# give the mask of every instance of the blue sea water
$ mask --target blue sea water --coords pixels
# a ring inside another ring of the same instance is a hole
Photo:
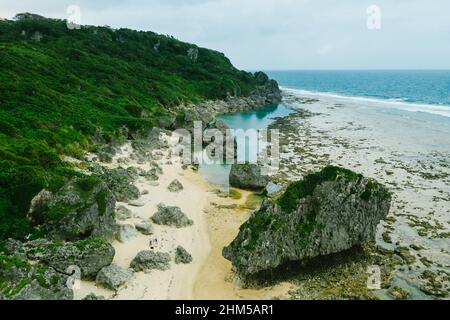
[[[388,133],[389,140],[410,144],[413,150],[443,149],[448,150],[448,140],[450,136],[450,71],[273,71],[267,72],[270,77],[276,79],[282,88],[291,89],[285,91],[300,97],[310,97],[320,101],[316,104],[302,107],[309,107],[313,110],[326,108],[338,104],[343,104],[349,107],[348,112],[339,112],[335,115],[348,118],[357,119],[366,124],[375,123],[379,131]],[[281,104],[267,106],[261,109],[219,116],[231,129],[263,129],[268,127],[276,117],[285,117],[292,111],[291,106]],[[200,165],[199,173],[208,181],[228,188],[228,179],[230,166],[217,164],[207,165]]]
[[[376,100],[392,104],[392,106],[411,107],[413,111],[427,112],[450,117],[450,70],[443,70],[399,71],[388,70],[384,71],[268,71],[268,75],[278,81],[282,87],[303,90],[304,92],[359,99]]]

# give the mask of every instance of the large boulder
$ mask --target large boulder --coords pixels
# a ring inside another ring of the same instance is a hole
[[[116,235],[116,239],[120,242],[124,243],[138,236],[139,234],[135,227],[129,224],[125,224],[123,225],[118,226],[118,230]]]
[[[175,179],[169,184],[168,189],[171,193],[172,192],[176,193],[182,191],[184,187],[183,186],[179,180]]]
[[[231,169],[229,177],[229,182],[232,187],[243,189],[254,190],[262,190],[266,187],[269,182],[269,177],[262,174],[260,165],[254,164],[246,163],[244,164],[234,164]]]
[[[137,223],[135,226],[136,230],[138,231],[144,235],[150,235],[154,234],[154,229],[152,224],[145,222],[140,222],[142,223]]]
[[[138,199],[140,196],[140,192],[138,188],[133,184],[139,176],[139,172],[134,167],[126,168],[121,167],[112,169],[105,168],[96,164],[91,166],[90,170],[103,181],[105,182],[108,187],[114,195],[116,201],[121,202],[126,202]]]
[[[31,264],[26,261],[0,253],[0,300],[73,300],[73,292],[67,284],[69,280],[67,276],[57,272],[51,268],[41,265]]]
[[[344,251],[362,243],[374,240],[377,227],[380,221],[388,215],[391,202],[391,195],[385,187],[373,180],[369,179],[345,169],[334,167],[327,167],[320,172],[306,176],[304,180],[291,184],[283,195],[275,201],[266,200],[263,204],[240,229],[238,236],[230,245],[223,250],[223,256],[232,262],[237,272],[242,275],[247,276],[274,269],[287,262],[294,261],[301,261]]]
[[[97,284],[108,289],[116,291],[125,284],[132,278],[133,274],[132,272],[128,270],[113,264],[104,268],[97,274],[96,281]]]
[[[171,259],[168,253],[155,252],[153,251],[147,250],[139,252],[137,256],[133,259],[130,266],[135,272],[155,270],[165,271],[170,269],[170,263]]]
[[[180,246],[178,246],[175,251],[175,263],[178,264],[190,264],[193,260],[192,256],[184,247]]]
[[[153,215],[152,220],[155,224],[169,226],[179,228],[187,227],[193,225],[193,221],[186,216],[179,207],[172,207],[161,204],[158,207],[158,211]]]
[[[22,248],[29,260],[37,261],[48,266],[61,273],[67,273],[68,268],[74,266],[80,269],[82,279],[90,280],[94,279],[99,271],[103,268],[111,264],[115,255],[115,250],[111,244],[102,239],[87,239],[74,242],[50,242],[43,240],[32,241],[24,244]]]
[[[32,205],[28,215],[29,220],[36,225],[40,226],[48,233],[50,237],[56,240],[76,240],[85,239],[91,237],[102,237],[108,239],[113,239],[116,227],[115,218],[115,200],[114,196],[106,184],[99,178],[87,176],[88,177],[74,178],[53,195],[44,190],[32,201]]]

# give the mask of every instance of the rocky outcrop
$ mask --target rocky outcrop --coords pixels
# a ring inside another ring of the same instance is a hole
[[[176,179],[170,183],[168,187],[168,191],[176,193],[179,192],[183,190],[183,185],[181,184],[179,180]]]
[[[124,206],[121,205],[116,208],[116,219],[122,221],[127,220],[133,217],[133,212],[129,209]]]
[[[135,226],[128,224],[123,224],[125,225],[120,225],[118,226],[118,230],[116,236],[116,238],[119,242],[124,243],[138,236],[139,234],[136,229]]]
[[[117,202],[127,202],[138,199],[140,196],[140,192],[138,188],[133,184],[138,177],[139,177],[139,173],[137,169],[132,167],[126,169],[121,167],[112,169],[105,168],[98,165],[94,165],[90,168],[94,175],[98,176],[101,180],[105,182],[107,186],[112,192]]]
[[[110,145],[105,145],[101,147],[100,147],[97,153],[97,154],[99,161],[106,163],[112,163],[113,161],[113,159],[117,152],[116,148]]]
[[[82,279],[90,280],[94,279],[99,271],[103,268],[110,265],[114,259],[115,253],[113,246],[103,239],[88,239],[74,242],[51,242],[44,240],[38,240],[24,243],[19,250],[23,251],[29,260],[38,262],[46,265],[61,273],[67,273],[69,267],[74,266],[80,269]]]
[[[247,96],[228,96],[228,98],[224,100],[209,101],[195,105],[180,105],[177,112],[183,120],[179,124],[182,128],[190,125],[194,120],[201,120],[206,127],[214,121],[217,115],[253,110],[272,104],[279,104],[282,100],[282,94],[277,82],[270,79],[264,72],[258,72],[254,74],[257,82],[257,86],[253,92]]]
[[[223,256],[232,262],[238,273],[245,276],[254,275],[264,271],[271,270],[289,261],[301,261],[344,251],[362,243],[374,240],[377,227],[380,221],[388,215],[392,197],[385,187],[373,180],[369,179],[345,169],[334,167],[327,167],[320,172],[306,176],[304,180],[291,184],[283,195],[275,201],[265,201],[262,206],[240,229],[239,235],[230,245],[223,250]]]
[[[151,224],[146,222],[141,222],[143,223],[137,223],[135,226],[137,231],[138,231],[144,235],[152,235],[154,232],[153,224],[152,226]]]
[[[104,287],[111,290],[117,291],[120,287],[124,285],[132,278],[133,274],[130,270],[125,269],[113,264],[102,269],[97,275],[96,279],[96,283],[100,286]]]
[[[246,164],[234,164],[231,169],[229,179],[230,186],[237,188],[243,189],[254,190],[262,190],[268,185],[269,181],[269,177],[262,175],[260,166],[256,164],[244,163]]]
[[[55,271],[54,269],[39,265],[32,265],[26,261],[18,258],[0,253],[0,299],[9,300],[73,300],[73,291],[67,285],[68,277]]]
[[[92,293],[89,294],[82,299],[84,301],[93,301],[106,300],[104,296],[97,296],[96,294]]]
[[[175,263],[178,264],[188,264],[192,262],[193,260],[192,256],[191,254],[187,252],[188,251],[181,246],[178,246],[175,251]]]
[[[137,256],[133,260],[130,265],[133,270],[137,272],[143,271],[158,270],[165,271],[170,269],[170,263],[171,259],[169,253],[164,253],[147,250],[148,251],[143,251],[139,252]]]
[[[34,199],[28,217],[33,224],[38,225],[46,231],[50,237],[56,240],[76,240],[85,239],[91,237],[100,237],[113,240],[116,226],[115,219],[115,199],[107,184],[101,180],[95,177],[84,177],[82,178],[74,178],[58,191],[54,194],[44,190]]]
[[[179,207],[172,207],[161,204],[158,206],[158,210],[152,218],[152,220],[155,224],[169,226],[179,228],[187,227],[193,225],[193,221],[186,216]]]

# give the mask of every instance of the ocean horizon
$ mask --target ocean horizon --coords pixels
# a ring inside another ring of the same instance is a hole
[[[406,111],[427,113],[446,117],[450,117],[450,70],[293,70],[289,71],[265,71],[278,82],[283,89],[293,89],[306,96],[316,96],[327,98],[345,99],[354,101],[374,103]]]

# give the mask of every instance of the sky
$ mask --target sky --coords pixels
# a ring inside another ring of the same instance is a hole
[[[72,5],[79,6],[81,24],[96,25],[108,25],[115,28],[124,27],[140,30],[146,30],[172,35],[181,40],[224,52],[238,68],[249,70],[347,69],[450,69],[450,0],[339,0],[160,0],[0,0],[0,18],[11,18],[18,12],[31,12],[54,18],[68,18],[67,8]]]

